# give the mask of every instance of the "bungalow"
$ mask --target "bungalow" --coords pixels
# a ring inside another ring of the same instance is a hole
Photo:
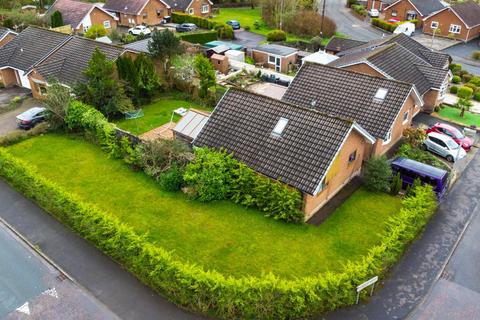
[[[367,0],[367,10],[369,11],[375,9],[379,11],[379,12],[383,12],[384,8],[388,7],[390,5],[396,1],[397,0]]]
[[[5,87],[14,86],[19,86],[31,89],[30,81],[28,79],[27,74],[35,64],[42,60],[68,40],[71,36],[61,33],[37,27],[29,26],[14,38],[0,48],[0,81]]]
[[[280,72],[286,73],[291,70],[292,66],[297,63],[298,57],[298,50],[294,48],[279,45],[275,44],[262,44],[264,45],[259,45],[252,48],[252,57],[256,64],[261,64],[263,67],[275,69],[275,71]]]
[[[314,109],[302,107],[283,101],[236,89],[229,89],[217,106],[214,111],[193,142],[195,147],[205,147],[222,148],[233,153],[234,157],[243,162],[260,174],[280,181],[300,191],[303,195],[305,219],[309,218],[317,211],[349,181],[360,173],[363,161],[368,155],[369,146],[376,140],[357,122],[326,114]]]
[[[421,59],[411,52],[396,42],[388,44],[359,50],[343,56],[328,65],[332,66],[379,77],[407,82],[413,84],[424,101],[424,111],[432,112],[435,106],[439,105],[444,99],[448,85],[449,79],[449,70],[433,66],[429,63]]]
[[[301,68],[283,96],[282,101],[298,105],[321,112],[353,120],[375,138],[375,142],[368,154],[379,155],[384,154],[400,140],[404,129],[411,126],[413,116],[419,112],[423,103],[422,98],[413,84],[332,67],[318,64],[305,63]]]
[[[119,25],[124,26],[132,26],[144,24],[145,25],[159,25],[165,16],[169,16],[171,7],[165,0],[107,0],[103,8],[116,16],[119,20]]]
[[[401,21],[408,20],[418,20],[417,27],[421,27],[424,18],[433,13],[441,10],[445,8],[445,4],[438,0],[398,0],[383,9],[384,17],[385,20],[393,19],[397,19]]]
[[[75,0],[56,0],[46,13],[48,17],[56,11],[59,11],[62,15],[63,21],[65,25],[70,25],[72,28],[74,33],[84,33],[93,25],[103,25],[109,32],[117,27],[117,22],[118,18],[98,5]]]
[[[170,6],[172,12],[180,12],[187,13],[191,15],[194,15],[206,17],[211,16],[212,10],[213,2],[209,0],[165,0]]]
[[[325,48],[325,51],[330,54],[336,54],[343,51],[365,44],[366,42],[362,41],[344,38],[340,38],[335,36],[333,36],[328,43]]]
[[[1,47],[13,39],[18,34],[7,28],[1,27],[0,28],[0,47]]]
[[[33,66],[31,70],[27,74],[33,97],[39,99],[43,99],[48,89],[48,81],[54,78],[64,85],[71,86],[78,82],[86,80],[83,72],[88,65],[93,53],[96,48],[100,49],[106,56],[110,60],[116,60],[120,55],[127,54],[135,54],[136,52],[117,46],[103,43],[77,36],[71,36],[68,40],[53,52]]]
[[[467,42],[480,36],[480,5],[472,1],[462,3],[458,3],[450,7],[446,7],[441,10],[431,14],[424,19],[423,32],[427,34],[431,34],[435,31],[437,35],[447,37],[453,35],[455,39],[461,40]]]

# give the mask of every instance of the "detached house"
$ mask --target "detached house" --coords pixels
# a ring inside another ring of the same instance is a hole
[[[0,47],[1,47],[13,39],[17,34],[17,33],[7,28],[1,27],[0,28]]]
[[[381,155],[385,153],[400,140],[404,129],[411,126],[412,117],[419,112],[423,102],[421,97],[414,85],[404,82],[365,74],[318,64],[305,63],[301,68],[283,96],[283,101],[328,114],[354,120],[357,123],[375,138],[375,142],[368,154]]]
[[[286,102],[235,89],[229,89],[217,106],[214,111],[193,142],[194,146],[201,147],[205,146],[225,149],[230,152],[238,159],[262,175],[278,180],[299,190],[303,195],[304,203],[303,207],[306,219],[310,217],[319,209],[350,180],[360,173],[363,159],[368,156],[368,152],[375,140],[364,128],[355,121],[323,113],[310,107],[302,107]]]
[[[164,17],[170,15],[170,6],[166,0],[107,0],[103,8],[104,9],[114,14],[119,19],[118,22],[120,26],[132,26],[144,24],[145,25],[156,25],[160,24]]]
[[[165,0],[170,6],[172,12],[180,12],[187,13],[191,15],[203,16],[204,17],[212,15],[212,10],[213,2],[209,0]]]
[[[431,34],[435,31],[437,35],[446,37],[452,35],[453,35],[455,39],[467,42],[480,36],[480,5],[472,1],[459,3],[431,14],[425,18],[423,28],[423,33]]]
[[[393,19],[397,19],[401,21],[408,20],[418,20],[417,27],[421,27],[423,20],[428,16],[433,13],[441,10],[445,8],[445,4],[439,0],[398,0],[389,5],[383,9],[384,16],[385,20]]]
[[[116,60],[120,55],[127,54],[134,55],[136,52],[117,46],[103,43],[77,36],[71,36],[68,40],[53,52],[33,66],[28,75],[33,97],[39,99],[43,99],[48,89],[48,81],[54,78],[64,85],[71,86],[78,82],[86,80],[83,72],[87,67],[93,53],[96,48],[100,49],[106,56],[110,60]]]
[[[414,84],[416,89],[424,102],[424,110],[430,112],[443,101],[448,85],[450,71],[446,68],[441,68],[433,66],[397,43],[393,42],[388,44],[366,48],[346,54],[328,65],[374,76],[398,80]]]
[[[343,51],[348,50],[352,48],[357,47],[366,43],[367,42],[361,41],[333,36],[328,43],[325,48],[325,52],[332,54],[336,54]]]
[[[367,10],[369,11],[373,9],[375,9],[379,11],[379,12],[383,12],[384,8],[388,7],[390,5],[395,2],[397,1],[395,0],[367,0]]]
[[[63,21],[65,25],[70,25],[75,33],[84,33],[93,25],[103,25],[107,31],[111,31],[112,29],[116,29],[118,18],[98,5],[96,4],[73,0],[56,0],[46,13],[48,17],[56,11],[59,11],[62,15]]]
[[[285,46],[274,44],[262,44],[264,45],[259,45],[252,48],[251,53],[252,57],[256,64],[262,65],[264,67],[273,69],[278,72],[282,72],[285,73],[291,70],[294,64],[296,64],[298,59],[298,49],[293,48]]]
[[[31,89],[30,82],[26,74],[31,70],[33,66],[47,57],[57,48],[67,41],[71,36],[45,29],[29,26],[7,43],[0,48],[0,81],[5,87],[12,86],[19,86]]]

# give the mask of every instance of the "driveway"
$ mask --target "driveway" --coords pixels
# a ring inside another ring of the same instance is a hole
[[[382,37],[383,33],[379,30],[372,27],[368,19],[364,21],[357,18],[350,13],[350,9],[345,7],[345,0],[323,0],[326,1],[325,15],[333,20],[337,26],[337,32],[344,34],[355,40],[368,41]],[[318,0],[318,4],[319,12],[321,13],[323,3],[322,0]]]
[[[479,40],[477,39],[473,40],[468,43],[461,43],[455,46],[443,50],[443,52],[451,55],[454,62],[462,64],[462,67],[467,70],[467,71],[476,75],[480,75],[480,61],[476,61],[471,58],[473,51],[480,51]]]
[[[235,32],[234,30],[235,38],[235,39],[231,41],[223,41],[226,42],[230,42],[236,44],[241,45],[248,49],[252,49],[251,48],[256,46],[260,43],[266,41],[266,37],[262,35],[255,33],[247,31],[241,30],[236,30]]]
[[[27,99],[18,107],[14,109],[0,114],[0,136],[5,135],[17,129],[16,118],[17,115],[35,106],[39,105],[37,101],[33,99]]]
[[[446,38],[442,37],[434,37],[432,43],[432,36],[427,34],[423,34],[421,30],[419,30],[412,38],[424,46],[430,49],[437,50],[435,51],[440,51],[459,44],[460,42],[461,41]]]
[[[27,95],[31,94],[31,90],[25,88],[15,87],[9,87],[11,88],[6,88],[0,89],[0,114],[2,111],[2,109],[8,108],[11,100],[15,97],[18,96],[23,97]]]

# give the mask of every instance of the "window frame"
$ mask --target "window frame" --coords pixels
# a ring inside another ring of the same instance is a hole
[[[409,120],[409,111],[407,111],[409,110],[405,111],[403,115],[403,119],[402,124],[406,124]]]
[[[439,22],[437,21],[432,21],[430,25],[430,28],[433,29],[438,29],[439,25]],[[435,24],[436,26],[433,25]]]
[[[202,14],[209,13],[210,9],[210,6],[207,4],[203,4],[201,10],[201,12]],[[206,11],[205,9],[206,7]]]
[[[111,25],[110,20],[107,20],[103,21],[103,24],[104,28],[109,29],[111,29]]]
[[[189,8],[188,10],[188,14],[193,15],[194,15],[194,8]]]
[[[461,30],[461,26],[459,25],[454,24],[450,24],[449,29],[449,33],[458,34],[460,34],[462,29]],[[458,31],[454,31],[453,29],[457,29],[455,27],[459,28],[458,29]]]
[[[390,129],[387,133],[387,134],[384,140],[383,141],[382,145],[386,145],[390,143],[392,139],[392,129]]]
[[[351,153],[350,154],[348,160],[348,164],[350,164],[354,162],[355,162],[355,161],[357,157],[357,150],[355,150]]]
[[[397,17],[398,15],[398,11],[396,9],[392,9],[391,14],[392,17]]]

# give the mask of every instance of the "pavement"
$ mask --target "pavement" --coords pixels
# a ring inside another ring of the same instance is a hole
[[[75,234],[52,217],[36,204],[26,198],[0,179],[0,216],[31,243],[58,265],[78,283],[116,315],[123,319],[135,320],[152,319],[176,319],[180,320],[195,319],[203,319],[202,317],[188,313],[180,309],[141,283],[136,278],[89,243]],[[61,319],[76,319],[67,316]],[[52,317],[44,317],[39,319],[52,319]],[[72,304],[72,309],[76,306]]]
[[[400,261],[392,269],[388,277],[379,284],[380,288],[369,301],[347,308],[335,311],[317,319],[379,319],[405,319],[412,313],[417,312],[416,307],[430,291],[431,286],[435,283],[465,227],[468,222],[478,209],[480,188],[480,156],[477,152],[463,173],[462,177],[456,183],[439,205],[438,210],[429,223],[420,238],[409,247]],[[478,257],[467,250],[464,256],[475,267]],[[479,284],[478,278],[471,278],[470,280]],[[457,319],[475,319],[475,318],[461,318]],[[438,319],[432,317],[428,319]]]
[[[22,239],[0,220],[0,258],[1,262],[0,267],[0,319],[47,319],[52,320],[75,319],[95,319],[115,320],[119,318],[85,290],[76,284],[63,273],[32,248],[29,244]]]
[[[477,39],[466,43],[461,43],[452,47],[446,48],[443,52],[451,55],[454,62],[462,64],[462,68],[473,74],[480,75],[480,61],[473,60],[471,56],[474,51],[480,50],[479,40]]]
[[[324,0],[326,5],[325,10],[325,15],[332,19],[336,24],[338,30],[336,31],[346,35],[352,39],[364,41],[368,41],[382,37],[383,33],[379,30],[372,27],[368,18],[364,21],[363,21],[354,16],[350,11],[350,9],[345,6],[346,2],[345,0]],[[320,12],[321,12],[323,4],[322,0],[318,0],[318,7]]]

